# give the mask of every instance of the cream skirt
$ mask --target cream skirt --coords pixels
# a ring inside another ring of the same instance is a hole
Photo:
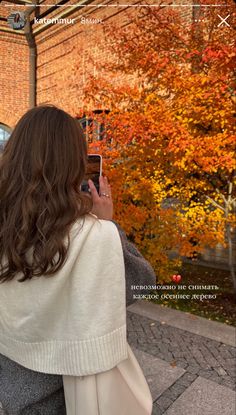
[[[83,376],[67,376],[63,375],[63,381],[65,398],[67,415],[151,415],[152,411],[152,397],[147,382],[136,358],[130,346],[128,344],[128,358],[124,360],[113,369],[93,375]]]

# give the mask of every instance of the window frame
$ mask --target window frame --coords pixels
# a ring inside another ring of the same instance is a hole
[[[2,152],[6,143],[11,135],[12,129],[11,127],[1,122],[0,123],[0,152]]]

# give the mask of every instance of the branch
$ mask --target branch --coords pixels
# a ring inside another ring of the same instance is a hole
[[[218,193],[220,197],[222,197],[223,200],[226,205],[228,201],[227,200],[224,195],[220,192],[218,188],[215,188],[216,192]]]
[[[232,199],[231,202],[233,209],[235,209],[236,211],[236,199]]]
[[[216,202],[210,197],[206,195],[206,198],[215,206],[221,210],[225,213],[226,209],[221,206],[221,205]]]
[[[230,181],[229,180],[229,184],[228,197],[228,201],[230,204],[232,192],[233,187],[233,183]]]

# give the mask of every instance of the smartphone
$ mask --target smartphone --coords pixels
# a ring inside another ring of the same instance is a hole
[[[99,178],[102,174],[102,156],[97,154],[89,154],[88,156],[87,167],[85,177],[81,185],[81,190],[85,192],[90,192],[88,183],[88,179],[92,180],[99,194]]]

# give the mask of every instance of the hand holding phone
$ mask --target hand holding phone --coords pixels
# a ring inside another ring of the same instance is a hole
[[[99,195],[95,186],[92,180],[90,178],[88,181],[88,185],[90,190],[93,203],[93,207],[91,213],[95,214],[99,219],[110,220],[112,220],[113,214],[113,204],[111,190],[110,186],[106,177],[100,176],[99,179],[100,195]]]

